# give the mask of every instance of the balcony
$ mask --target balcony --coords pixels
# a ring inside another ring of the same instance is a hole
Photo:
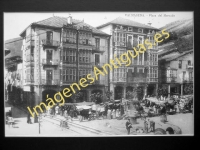
[[[42,64],[45,65],[59,65],[59,60],[57,59],[51,59],[53,60],[47,59],[42,59]]]
[[[158,62],[156,61],[148,61],[148,65],[153,66],[158,66]]]
[[[193,65],[186,65],[186,69],[190,70],[191,69],[192,70],[193,69]]]
[[[126,77],[113,77],[113,82],[126,82]]]
[[[128,77],[128,83],[139,83],[137,82],[142,83],[146,82],[146,78],[138,77]]]
[[[106,47],[104,46],[97,47],[94,45],[92,45],[92,53],[101,53],[101,54],[105,52],[106,51]]]
[[[95,80],[94,83],[91,84],[95,85],[106,85],[106,84],[105,80],[100,80],[102,79],[98,80]]]
[[[167,83],[174,83],[178,80],[177,79],[176,77],[167,77]]]
[[[51,40],[49,40],[45,39],[41,41],[41,44],[45,47],[47,47],[56,48],[60,46],[60,42],[59,41]]]
[[[45,85],[59,85],[60,83],[58,79],[51,79],[53,80],[47,79],[42,79],[41,81],[43,82],[40,84]]]
[[[115,41],[114,44],[114,46],[126,47],[126,42],[119,42]]]
[[[147,61],[140,61],[134,60],[132,64],[130,65],[133,66],[146,66],[150,63]]]
[[[27,84],[34,84],[34,79],[24,79],[26,85]]]
[[[42,62],[43,68],[48,67],[53,67],[55,70],[57,66],[58,68],[59,62],[59,60],[57,59],[50,60],[48,59],[42,59]]]
[[[102,63],[94,62],[90,63],[92,64],[92,69],[94,67],[101,68],[103,68],[101,67],[105,64]]]
[[[147,78],[147,82],[158,82],[158,78]]]
[[[152,48],[149,49],[158,49],[157,43],[155,46],[154,43],[156,41],[152,40],[148,40],[151,44],[152,42]]]

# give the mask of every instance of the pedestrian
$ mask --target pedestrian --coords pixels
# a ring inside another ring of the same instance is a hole
[[[146,119],[146,116],[144,119],[144,131],[147,135],[148,131],[148,123]]]
[[[68,116],[67,110],[65,110],[64,113],[64,117],[67,118]]]
[[[150,128],[150,132],[154,132],[155,130],[155,122],[149,119],[148,120],[150,126],[149,130]]]
[[[130,133],[130,128],[132,128],[132,125],[130,121],[130,119],[129,117],[126,123],[127,134],[129,135]]]
[[[167,122],[166,110],[165,106],[161,106],[161,110],[160,113],[161,111],[161,116],[160,121],[164,123]]]
[[[30,113],[28,113],[27,118],[27,123],[30,124],[31,124],[31,120]]]
[[[111,110],[112,109],[108,108],[107,115],[107,119],[111,119]]]
[[[59,106],[57,105],[55,108],[55,114],[58,115],[59,110]]]

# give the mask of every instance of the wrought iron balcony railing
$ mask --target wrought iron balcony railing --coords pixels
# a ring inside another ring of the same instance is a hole
[[[60,83],[58,79],[43,79],[41,80],[43,85],[59,85]]]
[[[59,47],[60,46],[60,42],[59,41],[51,40],[49,40],[45,39],[41,41],[42,43],[42,45],[49,46]]]
[[[97,47],[96,45],[92,45],[92,51],[97,52],[102,52],[106,51],[106,47],[105,46],[101,46]]]
[[[128,77],[128,83],[133,83],[142,82],[142,83],[147,81],[146,78],[138,77]]]
[[[113,82],[126,82],[126,77],[113,77]]]
[[[34,83],[34,79],[24,79],[26,85],[27,84]]]
[[[175,77],[167,77],[167,82],[176,82],[177,80],[177,78]]]
[[[49,59],[42,59],[42,64],[45,65],[59,65],[59,60],[57,59],[51,59],[53,60]]]
[[[147,78],[147,82],[158,82],[158,78]]]
[[[94,62],[90,63],[92,64],[92,67],[103,68],[101,67],[105,64],[102,63]]]
[[[186,69],[193,69],[193,65],[186,65]]]

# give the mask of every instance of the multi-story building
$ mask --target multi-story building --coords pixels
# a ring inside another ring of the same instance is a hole
[[[177,49],[170,50],[172,51],[159,52],[159,82],[161,86],[161,88],[167,90],[168,96],[169,96],[172,94],[178,94],[182,95],[193,94],[193,63],[194,65],[193,58],[193,50],[191,50],[184,52],[180,53]]]
[[[23,94],[22,75],[22,52],[21,54],[22,39],[20,38],[13,38],[15,39],[6,40],[4,45],[5,53],[5,62],[4,75],[5,93],[5,100],[6,100],[10,103],[16,103],[14,104],[24,103]]]
[[[89,74],[94,74],[93,69],[94,65],[101,69],[101,65],[108,62],[108,43],[110,36],[103,32],[87,24],[83,21],[75,20],[70,16],[66,18],[56,16],[37,22],[31,24],[19,35],[24,38],[22,48],[23,54],[23,58],[24,90],[29,92],[29,97],[34,100],[34,103],[31,103],[32,106],[41,102],[41,101],[46,102],[47,96],[53,98],[54,94],[64,89],[69,87],[73,83],[78,83],[80,78],[85,77]],[[90,95],[93,93],[98,92],[104,95],[108,87],[108,76],[101,76],[99,80],[85,88],[77,92],[81,93],[81,98],[75,102],[90,101]],[[65,102],[72,102],[72,97],[68,98],[65,98]]]
[[[147,49],[145,53],[141,54],[132,60],[131,65],[127,67],[124,65],[119,68],[115,69],[114,72],[110,72],[110,91],[114,92],[112,99],[119,99],[126,96],[127,91],[132,91],[134,87],[140,89],[141,93],[144,97],[144,94],[152,95],[156,95],[156,89],[158,85],[158,53],[157,55],[158,48],[156,43],[151,49]],[[110,44],[110,59],[112,59],[116,56],[119,57],[120,55],[128,50],[132,50],[133,52],[133,47],[137,47],[138,44],[144,44],[145,39],[149,39],[149,42],[154,43],[154,37],[155,33],[159,31],[159,30],[149,25],[146,25],[133,21],[119,17],[112,21],[102,25],[98,26],[97,28],[106,33],[111,35]]]

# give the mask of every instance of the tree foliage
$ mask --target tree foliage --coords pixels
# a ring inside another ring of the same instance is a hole
[[[90,95],[91,101],[96,103],[97,104],[102,103],[103,99],[103,95],[99,92],[95,92],[97,93],[94,93]]]

